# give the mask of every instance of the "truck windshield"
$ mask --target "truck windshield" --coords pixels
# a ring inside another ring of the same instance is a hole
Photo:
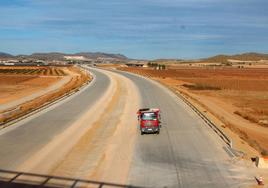
[[[156,113],[144,113],[141,115],[141,119],[144,120],[156,120],[157,118]]]

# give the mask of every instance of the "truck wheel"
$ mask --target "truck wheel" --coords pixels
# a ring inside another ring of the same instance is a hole
[[[156,133],[156,134],[160,134],[160,130],[159,129]]]
[[[144,134],[141,130],[141,135],[143,135]]]

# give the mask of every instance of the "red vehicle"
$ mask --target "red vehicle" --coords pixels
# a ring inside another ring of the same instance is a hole
[[[137,113],[138,114],[138,118],[141,134],[142,135],[145,133],[155,133],[159,134],[160,133],[160,129],[161,125],[160,126],[161,120],[160,122],[161,117],[160,114],[160,109],[148,108],[144,108],[146,109],[139,109]]]

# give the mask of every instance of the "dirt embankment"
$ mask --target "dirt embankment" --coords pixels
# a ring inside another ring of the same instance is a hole
[[[87,81],[91,79],[89,75],[82,71],[78,68],[73,66],[59,67],[52,66],[38,67],[23,66],[23,67],[12,66],[8,67],[0,67],[0,102],[1,106],[0,113],[0,123],[4,123],[11,120],[19,117],[30,111],[31,111],[41,106],[49,101],[51,101],[80,86]]]
[[[120,70],[127,71],[145,76],[156,80],[167,86],[176,92],[179,92],[201,108],[209,116],[219,122],[220,128],[229,133],[233,138],[235,146],[250,156],[256,153],[248,147],[244,145],[249,145],[254,148],[263,155],[268,155],[268,69],[247,69],[225,68],[175,68],[166,70],[156,70],[148,68],[120,68]],[[238,137],[231,133],[235,133],[240,137]]]

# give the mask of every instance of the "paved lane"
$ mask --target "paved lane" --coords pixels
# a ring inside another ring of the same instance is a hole
[[[147,134],[149,135],[139,135],[137,139],[129,177],[129,182],[134,185],[153,187],[237,187],[242,183],[237,180],[241,177],[237,177],[238,172],[234,172],[236,168],[228,162],[230,158],[224,150],[225,145],[221,141],[201,120],[196,114],[173,94],[162,87],[142,78],[125,73],[121,73],[133,81],[137,86],[142,97],[142,107],[159,107],[162,111],[163,126],[160,135]]]
[[[99,99],[109,86],[110,82],[109,78],[105,75],[97,71],[91,70],[96,76],[96,80],[91,86],[87,88],[82,92],[62,104],[58,105],[54,108],[36,117],[31,118],[30,120],[21,122],[22,126],[20,126],[14,129],[12,126],[4,129],[0,131],[0,169],[14,169],[26,160],[45,145],[50,142],[53,138],[66,129],[74,122],[87,110]]]

